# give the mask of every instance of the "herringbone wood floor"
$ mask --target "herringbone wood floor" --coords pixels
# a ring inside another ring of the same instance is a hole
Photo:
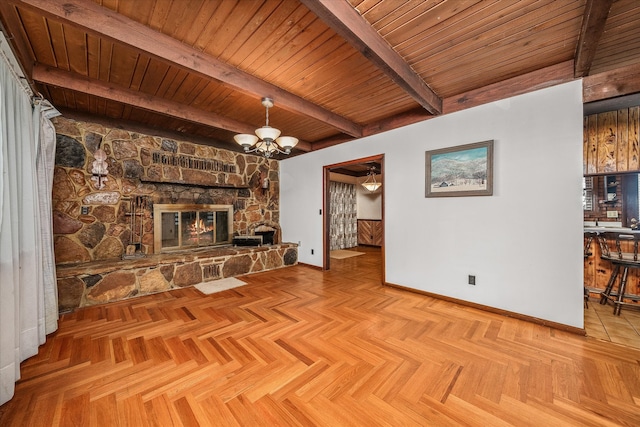
[[[242,277],[249,285],[206,297],[190,288],[85,309],[63,316],[58,331],[50,337],[37,356],[25,361],[14,399],[0,408],[0,426],[322,426],[471,426],[640,425],[640,351],[380,285],[379,251],[359,247],[366,255],[333,262],[330,273],[300,266]]]

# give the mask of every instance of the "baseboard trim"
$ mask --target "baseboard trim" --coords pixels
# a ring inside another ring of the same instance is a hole
[[[437,294],[426,291],[415,289],[387,282],[385,282],[384,285],[401,290],[415,293],[469,307],[501,315],[507,317],[526,321],[579,335],[586,336],[586,332],[584,328],[579,328],[526,315],[471,302]]]
[[[297,265],[298,265],[314,269],[322,271],[323,270],[322,267],[309,264],[300,262],[298,262]]]

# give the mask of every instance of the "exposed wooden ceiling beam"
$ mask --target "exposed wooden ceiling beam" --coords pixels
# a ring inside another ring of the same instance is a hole
[[[637,64],[585,77],[583,78],[583,102],[585,103],[640,92],[640,68]]]
[[[564,62],[521,75],[474,90],[447,98],[443,101],[443,113],[447,114],[458,111],[522,94],[568,82],[574,80],[573,75],[573,61],[569,60]]]
[[[575,58],[574,75],[576,78],[588,75],[593,61],[600,38],[604,30],[607,18],[612,4],[615,0],[587,0],[585,7],[580,35],[576,51]]]
[[[87,31],[100,37],[105,37],[151,55],[166,62],[184,69],[221,82],[238,91],[260,98],[267,96],[275,100],[281,108],[319,120],[349,135],[356,137],[362,136],[361,126],[287,91],[253,76],[186,45],[167,35],[163,34],[88,0],[10,0],[16,4],[35,9],[40,13],[80,27]]]
[[[364,127],[364,132],[365,136],[371,135],[383,132],[416,123],[436,116],[433,115],[420,108],[418,108],[381,120],[379,120]]]
[[[311,144],[312,148],[312,151],[314,151],[333,146],[338,145],[355,139],[347,135],[341,134],[317,141],[315,141]]]
[[[541,89],[574,80],[573,75],[573,61],[569,60],[564,62],[509,79],[481,88],[447,98],[443,102],[443,114],[447,114],[473,107]],[[369,136],[433,118],[438,117],[427,113],[422,109],[415,109],[365,126],[363,130],[365,136]],[[314,151],[340,144],[353,139],[345,135],[341,135],[314,142],[310,145]],[[640,71],[637,71],[635,79],[628,79],[632,75],[627,73],[627,79],[638,82],[635,85],[636,91],[640,91]]]
[[[167,100],[154,96],[132,91],[119,87],[72,73],[53,68],[45,67],[41,65],[35,65],[32,71],[34,81],[95,96],[140,108],[157,113],[185,120],[196,123],[240,133],[254,133],[255,126],[234,120],[179,103]],[[302,151],[311,151],[311,146],[309,142],[300,141],[296,147]]]
[[[410,66],[371,26],[346,0],[301,0],[301,2],[330,27],[371,61],[386,74],[424,108],[432,114],[436,115],[442,113],[442,99],[435,94],[422,79]]]

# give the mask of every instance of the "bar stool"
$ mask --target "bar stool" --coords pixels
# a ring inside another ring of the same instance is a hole
[[[597,235],[597,239],[601,250],[601,259],[610,261],[613,268],[611,276],[605,289],[601,294],[600,304],[605,304],[609,301],[612,301],[614,305],[614,315],[620,315],[622,306],[626,304],[624,301],[628,272],[629,268],[640,268],[640,262],[638,259],[638,246],[640,239],[640,233],[608,232],[602,232]],[[625,246],[632,243],[633,252],[623,252],[622,246],[625,241]],[[622,274],[618,283],[618,288],[616,293],[613,289],[621,269],[622,269]],[[615,244],[615,249],[611,250],[610,245]]]
[[[584,235],[585,239],[584,252],[584,259],[586,259],[593,254],[591,248],[593,240],[597,237],[598,232],[585,232]],[[584,304],[585,308],[588,308],[588,303],[590,291],[586,284],[584,286]]]

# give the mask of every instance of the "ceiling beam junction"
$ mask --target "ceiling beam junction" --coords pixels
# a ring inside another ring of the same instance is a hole
[[[260,98],[267,96],[275,100],[281,108],[316,119],[345,133],[354,137],[362,137],[362,126],[304,99],[221,61],[187,45],[165,34],[159,32],[88,0],[10,0],[15,4],[32,9],[51,17],[78,26],[99,37],[104,37],[155,57],[167,63],[208,78],[217,80],[237,91]]]
[[[583,102],[586,103],[627,95],[640,92],[640,67],[636,64],[593,75],[586,76],[583,80]]]
[[[599,41],[604,31],[605,26],[611,6],[615,0],[588,0],[585,6],[580,35],[576,50],[574,72],[574,77],[579,78],[588,75],[594,58]]]
[[[351,45],[358,50],[431,114],[437,115],[442,113],[442,99],[434,93],[418,74],[410,66],[362,16],[345,0],[301,0],[301,2]]]

